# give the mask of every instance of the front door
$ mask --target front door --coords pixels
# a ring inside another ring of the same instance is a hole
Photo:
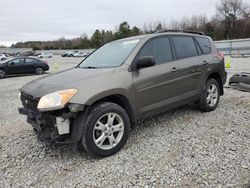
[[[8,72],[12,74],[23,73],[26,71],[23,69],[24,63],[25,63],[24,58],[16,58],[18,59],[14,59],[8,62]]]
[[[174,96],[179,95],[178,80],[178,71],[177,71],[170,42],[170,39],[166,36],[152,39],[146,43],[139,53],[136,59],[141,57],[148,56],[153,56],[155,60],[156,64],[155,66],[142,69],[138,70],[132,72],[135,91],[139,113],[143,115],[151,112],[161,108],[171,103],[171,100]]]

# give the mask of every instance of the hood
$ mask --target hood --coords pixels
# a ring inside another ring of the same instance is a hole
[[[104,80],[104,78],[112,76],[113,72],[114,72],[114,68],[110,69],[90,69],[75,68],[64,71],[41,78],[40,78],[28,83],[21,88],[20,91],[33,97],[34,98],[39,98],[47,94],[55,92],[61,90],[74,88],[76,89],[80,89],[79,87],[84,88],[82,87],[86,85],[86,89],[88,88],[87,87],[103,80]]]

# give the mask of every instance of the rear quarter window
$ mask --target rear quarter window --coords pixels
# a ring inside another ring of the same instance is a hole
[[[211,53],[211,47],[210,40],[208,38],[200,37],[195,37],[195,38],[199,45],[203,53],[203,54],[207,54]]]
[[[198,52],[194,41],[192,37],[186,36],[172,36],[172,38],[175,48],[175,50],[177,58],[178,59],[186,58],[196,56],[198,55]]]

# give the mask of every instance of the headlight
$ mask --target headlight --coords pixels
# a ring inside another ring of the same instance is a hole
[[[77,89],[68,89],[66,90],[59,91],[49,94],[48,94],[44,96],[39,100],[38,107],[37,107],[39,111],[46,111],[60,109],[64,107],[73,96],[77,93]]]

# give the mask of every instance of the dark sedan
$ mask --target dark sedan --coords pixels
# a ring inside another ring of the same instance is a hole
[[[20,58],[15,58],[9,61],[4,63],[0,63],[0,78],[4,78],[6,75],[15,74],[19,74],[34,73],[39,75],[44,73],[45,71],[49,70],[49,65],[45,62],[34,58],[26,57],[18,57]]]

